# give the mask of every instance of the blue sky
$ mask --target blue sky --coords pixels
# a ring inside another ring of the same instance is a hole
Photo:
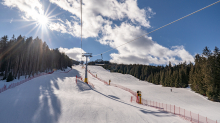
[[[124,43],[173,21],[215,2],[217,0],[193,0],[191,1],[181,0],[111,0],[83,0],[83,51],[91,53],[94,55],[102,53]],[[215,46],[220,47],[220,18],[219,14],[220,10],[220,3],[217,4],[210,7],[184,19],[179,21],[126,45],[103,54],[104,60],[109,60],[116,63],[133,64],[150,64],[157,65],[166,64],[170,61],[175,64],[185,61],[189,62],[193,62],[193,58],[196,53],[202,53],[203,47],[208,46],[212,51]],[[50,48],[59,48],[60,51],[64,52],[73,59],[80,60],[81,56],[80,19],[80,7],[79,0],[51,0],[18,0],[14,1],[8,0],[1,0],[0,9],[0,36],[8,35],[10,39],[14,33],[16,37],[20,35],[27,37],[33,36],[34,38],[37,36],[47,43]],[[44,23],[43,17],[47,10],[48,10],[47,14],[50,19],[47,23]],[[91,60],[101,59],[100,55],[97,56],[90,59]]]

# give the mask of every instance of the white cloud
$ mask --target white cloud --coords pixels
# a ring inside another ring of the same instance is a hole
[[[148,18],[155,14],[149,6],[147,9],[140,9],[137,4],[137,0],[125,0],[121,1],[113,0],[106,0],[102,1],[98,0],[84,0],[83,9],[83,38],[94,37],[99,37],[98,41],[102,44],[109,45],[114,48],[146,33],[146,31],[142,31],[141,27],[151,27]],[[193,57],[181,46],[177,46],[170,49],[162,46],[152,40],[152,37],[144,36],[146,37],[141,38],[134,42],[132,42],[118,49],[118,53],[111,54],[111,62],[121,63],[125,63],[130,64],[130,63],[149,64],[166,64],[170,61],[175,64],[185,61],[193,61]],[[62,8],[68,11],[74,15],[72,21],[65,20],[64,24],[68,33],[76,37],[80,37],[80,24],[78,19],[80,18],[80,6],[79,1],[73,0],[68,0],[68,2],[65,0],[50,0],[51,2],[56,4]],[[112,22],[115,20],[121,22],[118,26]],[[58,27],[57,31],[61,30]],[[125,18],[126,22],[123,22]]]
[[[93,37],[98,37],[104,25],[111,25],[113,22],[113,20],[118,20],[123,21],[123,19],[129,20],[131,23],[140,25],[149,28],[150,26],[148,18],[155,14],[152,10],[152,9],[148,7],[145,11],[145,9],[140,9],[137,4],[137,0],[125,0],[121,1],[113,0],[83,0],[83,13],[82,17],[83,23],[83,36],[84,38]],[[80,5],[79,0],[50,0],[50,2],[55,4],[58,6],[74,15],[75,16],[70,16],[74,19],[72,21],[68,20],[65,20],[64,24],[70,33],[68,33],[76,37],[80,37],[81,35],[81,29],[80,20],[81,16]],[[60,23],[62,22],[58,22],[56,23]]]
[[[135,41],[134,41],[118,48],[118,53],[113,53],[110,55],[112,59],[111,58],[111,62],[121,63],[128,64],[168,64],[170,60],[173,64],[178,64],[178,63],[186,61],[187,63],[192,62],[194,61],[193,56],[188,53],[184,48],[183,46],[174,46],[170,49],[162,46],[152,40],[152,37],[145,36]],[[110,26],[105,26],[102,31],[103,31],[103,37],[99,39],[99,40],[102,44],[109,45],[114,48],[121,45],[138,37],[146,33],[145,31],[141,30],[141,28],[136,26],[134,26],[128,23],[122,23],[121,26],[116,26],[113,28]]]
[[[58,31],[62,33],[67,33],[67,30],[65,25],[61,23],[51,23],[49,26],[50,29],[53,30]]]
[[[31,19],[36,20],[40,17],[40,15],[44,14],[44,12],[42,6],[42,5],[39,0],[3,0],[2,4],[9,7],[13,8],[17,8],[16,7],[22,12],[24,12],[24,14],[23,18],[27,19]]]
[[[13,21],[13,17],[10,21],[11,24]]]
[[[104,45],[108,45],[114,48],[118,46],[136,38],[146,33],[143,29],[143,27],[147,28],[151,27],[149,19],[155,14],[149,6],[145,9],[141,9],[138,7],[137,0],[83,0],[83,38],[94,37],[92,38],[97,38],[100,43]],[[132,63],[133,64],[166,64],[170,61],[175,64],[185,61],[189,62],[193,62],[193,56],[186,51],[183,46],[174,46],[170,49],[163,46],[159,44],[152,40],[152,37],[145,36],[135,41],[121,47],[117,49],[119,53],[114,53],[110,54],[111,58],[111,62],[121,63],[128,64]],[[80,12],[80,0],[49,0],[50,2],[55,4],[61,8],[71,13],[71,20],[66,19],[66,20],[59,19],[55,22],[49,23],[49,29],[63,33],[67,33],[75,37],[81,37]],[[36,20],[40,14],[43,14],[42,3],[41,5],[40,0],[4,0],[3,4],[10,7],[16,7],[21,10],[25,14],[21,17],[27,20],[34,19]],[[69,49],[60,47],[59,50],[66,53],[70,57],[76,60],[81,60],[81,48],[75,48]],[[117,21],[117,24],[114,22]]]
[[[59,50],[59,51],[64,53],[72,59],[79,61],[81,61],[81,52],[81,48],[74,48],[76,47],[72,48],[68,49],[69,48],[64,48],[60,47]],[[86,58],[84,57],[82,57],[82,60],[85,61],[86,61]],[[82,52],[82,53],[86,53],[83,49]],[[89,62],[89,59],[88,60]]]

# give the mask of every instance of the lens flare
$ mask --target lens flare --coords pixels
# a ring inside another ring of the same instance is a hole
[[[38,19],[37,20],[38,24],[42,25],[43,26],[47,25],[49,21],[48,17],[44,15],[39,15]]]

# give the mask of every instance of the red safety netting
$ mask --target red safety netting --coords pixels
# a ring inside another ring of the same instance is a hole
[[[77,79],[81,79],[79,80],[83,81],[83,78],[81,77],[77,77],[76,75],[76,82],[77,84]],[[88,81],[88,84],[94,88],[96,87],[92,84],[92,83]]]
[[[137,94],[135,92],[130,89],[120,85],[114,84],[110,84],[110,85],[120,88],[129,92],[133,95],[136,96]],[[88,70],[88,71],[92,76],[96,78],[102,82],[107,85],[109,85],[109,83],[108,82],[97,77],[97,76],[93,74]]]
[[[1,89],[0,87],[0,93],[1,93],[11,88],[13,88],[26,82],[33,79],[43,75],[52,74],[53,72],[54,71],[46,73],[41,73],[39,74],[28,78],[19,82],[10,84],[9,86],[4,85]]]
[[[217,123],[217,121],[212,120],[208,118],[192,112],[184,109],[180,107],[178,107],[174,105],[161,103],[159,102],[153,101],[142,99],[141,105],[142,104],[148,106],[150,106],[158,109],[161,110],[169,112],[179,116],[179,117],[184,118],[184,119],[192,122],[193,123]],[[133,99],[135,99],[135,98],[133,95],[131,98],[131,102],[133,101],[139,102]],[[137,99],[139,100],[138,97]]]
[[[160,110],[166,111],[174,114],[179,116],[180,117],[184,119],[192,122],[193,123],[217,123],[217,120],[215,121],[208,118],[200,115],[198,114],[193,113],[190,111],[184,109],[180,107],[175,106],[175,105],[160,103],[161,102],[152,101],[144,99],[141,99],[141,104],[144,105],[156,108]],[[140,100],[136,92],[135,92],[130,89],[120,85],[111,83],[110,85],[120,88],[129,92],[134,96],[131,96],[131,102],[135,101],[136,102],[140,104]],[[105,84],[109,85],[109,83],[104,80],[103,80],[99,78],[93,74],[88,70],[88,71],[91,75],[99,80]]]

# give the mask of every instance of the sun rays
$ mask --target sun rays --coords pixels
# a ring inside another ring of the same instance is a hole
[[[48,24],[49,20],[49,18],[45,15],[39,15],[37,20],[38,24],[40,24],[42,26],[46,26]]]
[[[12,23],[16,23],[19,22],[20,24],[21,25],[13,29],[15,30],[26,30],[25,36],[29,36],[30,33],[32,37],[33,36],[39,36],[40,33],[41,37],[45,36],[49,37],[49,25],[55,21],[60,20],[56,17],[62,13],[56,13],[55,11],[57,7],[51,9],[51,5],[50,3],[47,5],[42,3],[42,7],[41,5],[40,8],[34,8],[22,9],[22,13],[20,16],[21,18],[19,19],[13,18],[13,22],[12,22],[11,18],[9,21],[9,19],[5,20],[0,20],[2,21],[6,21]],[[34,35],[32,34],[34,31]]]

